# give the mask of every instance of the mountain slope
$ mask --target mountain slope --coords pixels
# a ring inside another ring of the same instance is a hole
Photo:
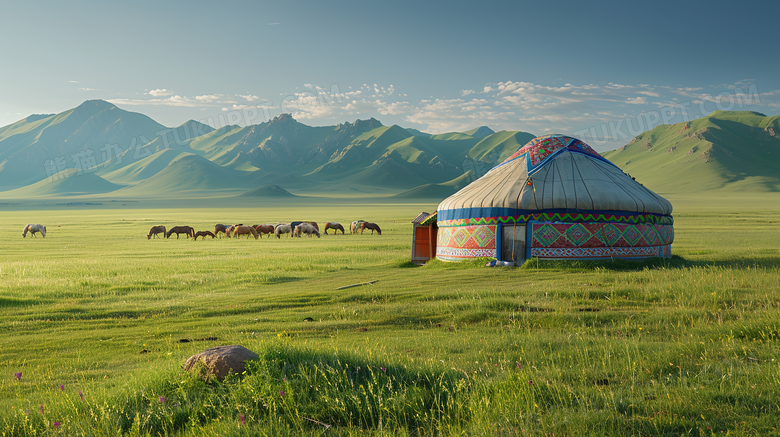
[[[687,123],[659,126],[638,136],[623,148],[602,154],[648,187],[659,192],[693,192],[709,190],[748,191],[780,191],[780,116],[768,117],[758,113],[746,111],[717,111],[707,116]]]
[[[123,188],[123,185],[114,184],[93,173],[83,173],[79,175],[77,170],[73,169],[67,169],[54,175],[51,177],[21,188],[4,192],[2,196],[10,198],[47,197],[74,196],[81,196],[108,193]]]
[[[198,155],[187,154],[173,160],[163,169],[152,176],[132,186],[121,190],[115,194],[132,197],[162,197],[184,193],[197,194],[204,194],[210,191],[214,192],[239,189],[247,185],[246,180],[233,170],[224,168]]]
[[[244,193],[239,196],[254,197],[272,197],[276,198],[283,197],[298,197],[281,187],[277,185],[266,185],[261,187]]]
[[[467,185],[474,180],[472,171],[471,170],[458,177],[448,182],[437,184],[425,184],[400,193],[392,197],[405,198],[426,198],[443,199],[455,193]]]
[[[169,149],[164,149],[159,152],[123,167],[116,169],[113,167],[109,167],[104,170],[98,170],[97,174],[107,180],[117,184],[129,185],[133,185],[153,176],[163,170],[173,161],[183,156],[191,155],[190,153]]]
[[[468,152],[468,156],[473,159],[491,164],[498,164],[515,152],[535,137],[533,134],[517,131],[500,131],[484,138],[478,143]]]
[[[110,153],[106,145],[115,144],[122,150],[128,147],[131,138],[145,137],[155,139],[156,133],[166,128],[143,114],[125,111],[107,102],[100,100],[84,101],[84,103],[73,109],[49,116],[33,116],[3,128],[0,134],[0,188],[29,185],[66,168],[88,168],[92,162],[100,163],[103,159],[102,155]]]

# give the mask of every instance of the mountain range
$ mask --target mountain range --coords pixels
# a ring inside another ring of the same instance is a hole
[[[467,131],[433,135],[396,125],[386,126],[374,118],[320,127],[306,126],[287,113],[257,125],[214,127],[192,120],[170,129],[142,114],[123,110],[103,100],[92,100],[58,114],[34,114],[0,129],[0,198],[86,196],[120,198],[151,198],[237,196],[277,196],[292,191],[295,195],[342,196],[364,196],[370,194],[408,198],[442,198],[464,187],[531,140],[533,134],[517,131],[494,131],[484,125]],[[780,116],[768,117],[756,112],[717,112],[690,122],[660,126],[636,136],[627,146],[605,153],[605,157],[650,188],[661,193],[715,190],[740,191],[780,191]]]
[[[244,127],[226,126],[219,129],[191,120],[174,128],[168,128],[142,114],[126,111],[102,100],[92,100],[59,114],[35,114],[0,129],[0,197],[11,197],[107,195],[111,197],[194,197],[242,194],[264,186],[275,185],[300,193],[341,193],[349,196],[363,193],[398,194],[419,187],[420,196],[430,192],[425,187],[440,185],[447,191],[463,185],[457,182],[475,179],[533,137],[531,133],[502,131],[497,133],[485,126],[462,132],[433,135],[395,125],[385,126],[374,118],[321,127],[306,126],[285,113],[263,123]]]

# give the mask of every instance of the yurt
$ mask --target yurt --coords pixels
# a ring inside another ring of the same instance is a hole
[[[580,140],[561,134],[535,138],[483,176],[440,203],[437,210],[437,236],[436,257],[446,261],[458,261],[478,257],[491,257],[520,264],[530,257],[546,259],[640,259],[650,257],[670,257],[674,235],[671,203],[637,182]]]

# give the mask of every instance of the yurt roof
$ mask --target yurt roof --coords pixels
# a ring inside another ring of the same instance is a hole
[[[477,217],[506,216],[543,211],[585,211],[646,213],[668,216],[672,211],[671,203],[634,180],[583,142],[575,138],[561,135],[550,135],[535,138],[483,176],[440,203],[438,209],[440,221]]]

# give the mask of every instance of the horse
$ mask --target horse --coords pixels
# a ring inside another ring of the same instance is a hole
[[[242,235],[248,235],[246,236],[252,235],[256,239],[258,239],[258,234],[256,230],[252,227],[250,226],[236,226],[234,232],[233,236],[234,238],[238,238]]]
[[[318,231],[319,231],[319,227],[317,223],[318,222],[311,221],[309,222],[303,222],[311,225]]]
[[[236,228],[240,226],[243,226],[243,224],[234,224],[236,225],[231,225],[226,228],[225,232],[227,237],[230,238],[233,234]]]
[[[46,227],[40,224],[28,224],[24,227],[22,235],[25,239],[28,232],[31,232],[34,238],[36,233],[41,233],[44,239],[46,235]]]
[[[147,239],[151,239],[152,235],[153,236],[159,239],[158,234],[162,233],[164,236],[166,233],[166,227],[162,225],[159,225],[151,227],[147,236]]]
[[[269,238],[274,234],[275,229],[274,225],[270,224],[264,224],[260,225],[256,225],[255,229],[261,237],[264,234],[268,234]]]
[[[360,227],[363,222],[366,222],[363,220],[356,220],[358,221],[353,221],[350,226],[350,230],[352,235],[358,234],[357,233],[357,231],[360,230]]]
[[[343,227],[340,223],[332,222],[327,222],[325,225],[325,229],[324,231],[325,235],[328,235],[327,230],[329,229],[333,229],[334,231],[334,235],[336,234],[338,230],[341,230],[343,236],[345,232]]]
[[[196,241],[198,237],[203,237],[202,240],[205,240],[206,235],[207,236],[211,236],[213,240],[216,236],[216,235],[210,231],[198,231],[196,234],[195,232],[194,241]]]
[[[225,234],[226,230],[226,226],[223,224],[216,224],[214,228],[214,232],[215,236],[219,236],[220,232],[221,233]]]
[[[363,222],[361,225],[360,232],[362,236],[364,230],[372,230],[372,236],[375,229],[379,235],[381,235],[381,230],[379,226],[377,224],[368,222]]]
[[[291,235],[292,229],[292,228],[290,224],[280,224],[275,227],[274,233],[277,238],[281,238],[281,234],[290,233]]]
[[[185,234],[188,238],[194,236],[194,228],[187,226],[177,226],[170,229],[166,234],[166,238],[169,238],[172,234],[176,233],[178,239],[180,234]]]
[[[294,232],[294,236],[298,237],[300,238],[302,233],[306,234],[311,238],[312,235],[316,235],[320,239],[320,234],[318,230],[312,225],[308,223],[302,223],[295,228]]]

